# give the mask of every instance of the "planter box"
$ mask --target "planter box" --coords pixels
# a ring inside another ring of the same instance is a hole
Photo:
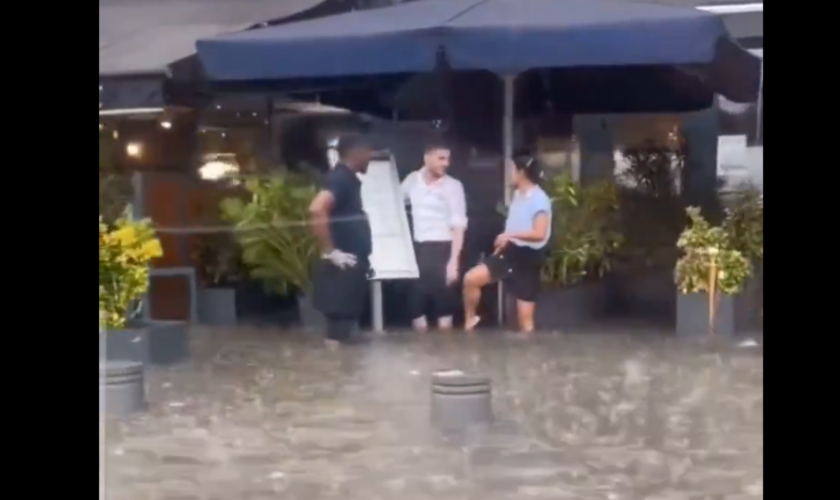
[[[324,332],[326,325],[326,319],[324,315],[314,307],[310,296],[299,295],[297,299],[298,303],[299,320],[304,330],[316,332]],[[363,291],[359,291],[359,293],[364,293]]]
[[[685,294],[677,292],[677,307],[676,330],[678,337],[700,337],[708,335],[709,329],[709,308],[708,295],[704,293],[695,293]],[[715,318],[714,331],[717,336],[724,337],[732,337],[736,334],[735,311],[736,296],[719,294],[717,301]]]
[[[187,323],[178,321],[157,321],[151,320],[130,324],[127,328],[120,330],[110,330],[99,334],[99,353],[100,361],[130,361],[153,365],[171,365],[185,360],[189,353],[189,344],[187,334]]]
[[[751,277],[747,280],[741,293],[734,295],[719,295],[716,307],[715,332],[719,337],[732,337],[739,334],[751,334],[759,332],[763,329],[762,315],[763,303],[763,271],[762,267],[757,267]],[[709,307],[707,294],[684,294],[677,292],[677,313],[676,328],[678,337],[694,337],[708,334],[709,326],[708,311]]]
[[[605,301],[605,291],[603,283],[595,282],[576,285],[568,287],[546,287],[541,290],[537,300],[535,316],[535,328],[541,330],[551,330],[577,328],[593,322],[603,314]],[[516,312],[516,300],[508,295],[505,300],[507,324],[512,328],[518,328],[518,323]]]
[[[200,288],[198,291],[198,319],[201,324],[217,326],[231,326],[236,324],[237,320],[237,313],[236,300],[237,294],[235,288]]]
[[[754,268],[753,273],[745,284],[743,292],[735,297],[735,324],[737,332],[756,333],[763,331],[763,266],[759,265]]]

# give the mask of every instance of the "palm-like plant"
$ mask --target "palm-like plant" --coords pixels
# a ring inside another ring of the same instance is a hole
[[[564,286],[574,285],[590,276],[599,277],[610,268],[612,255],[622,245],[623,236],[616,230],[618,205],[615,186],[612,182],[597,183],[586,186],[579,186],[567,173],[551,177],[544,188],[552,201],[552,238],[548,247],[549,253],[542,274],[543,281]]]
[[[242,249],[242,261],[248,269],[250,276],[263,282],[269,290],[284,295],[296,290],[306,294],[311,290],[310,272],[312,264],[317,255],[317,246],[308,224],[308,207],[316,191],[315,183],[309,177],[288,173],[283,174],[267,179],[248,179],[244,185],[251,198],[227,198],[221,202],[222,217],[233,224],[237,240]]]

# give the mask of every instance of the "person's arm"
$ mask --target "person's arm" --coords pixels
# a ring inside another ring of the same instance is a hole
[[[320,249],[322,253],[327,253],[333,250],[333,244],[328,224],[329,216],[338,201],[344,193],[342,179],[333,171],[327,175],[327,177],[324,188],[318,192],[310,204],[309,211],[312,231],[316,238]]]
[[[450,213],[450,223],[452,234],[452,239],[450,257],[450,262],[458,263],[463,246],[465,233],[467,226],[468,219],[467,219],[465,195],[462,183],[456,180],[452,182],[451,186],[448,190],[447,197]]]

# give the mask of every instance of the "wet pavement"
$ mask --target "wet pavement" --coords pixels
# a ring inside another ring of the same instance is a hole
[[[225,330],[196,329],[193,333],[193,357],[186,365],[147,371],[150,411],[124,422],[110,421],[102,424],[105,486],[108,500],[358,500],[500,500],[505,499],[654,500],[763,498],[763,356],[761,348],[691,345],[661,336],[638,334],[543,335],[527,342],[497,333],[477,337],[403,334],[377,338],[373,344],[328,354],[317,340],[264,329],[238,328]],[[429,427],[429,376],[437,369],[453,369],[492,376],[497,423],[491,430],[444,437]]]

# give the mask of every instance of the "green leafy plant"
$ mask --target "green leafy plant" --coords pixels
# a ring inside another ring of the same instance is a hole
[[[651,141],[623,149],[621,156],[625,168],[617,177],[621,234],[626,238],[624,244],[616,256],[616,267],[623,271],[636,271],[653,267],[664,267],[672,268],[678,256],[673,243],[678,237],[685,225],[684,204],[679,193],[686,162],[685,141],[675,140],[667,144],[656,144]]]
[[[659,145],[651,141],[646,141],[640,145],[626,148],[622,153],[622,157],[627,167],[619,176],[619,181],[624,185],[629,186],[641,193],[656,198],[666,198],[678,196],[680,182],[686,163],[686,156],[682,141],[675,141],[669,145]]]
[[[738,187],[734,192],[729,195],[723,223],[723,228],[729,237],[733,247],[752,263],[760,263],[763,259],[763,193],[753,186],[747,184]]]
[[[681,293],[736,294],[742,290],[745,282],[752,272],[749,261],[735,246],[732,236],[721,226],[713,226],[702,216],[699,207],[689,207],[686,211],[690,222],[678,239],[677,246],[681,253],[675,268],[675,281]]]
[[[195,245],[193,249],[193,260],[197,263],[200,280],[205,286],[216,287],[229,286],[241,281],[245,274],[242,261],[242,251],[233,234],[229,233],[214,233],[203,235],[195,240]]]
[[[581,186],[566,172],[552,177],[547,181],[544,188],[552,201],[552,235],[549,243],[546,263],[542,271],[542,278],[544,282],[565,286],[573,285],[589,277],[600,277],[611,267],[613,254],[623,244],[623,237],[617,229],[617,211],[618,205],[614,183],[607,181]]]
[[[262,281],[269,290],[285,296],[295,289],[307,294],[311,288],[310,272],[313,261],[317,258],[317,246],[308,224],[308,207],[317,190],[311,177],[285,172],[268,179],[250,178],[243,184],[249,195],[246,199],[236,198],[225,198],[220,205],[223,218],[231,223],[242,252],[242,260],[251,277]]]
[[[149,267],[153,259],[163,256],[161,245],[149,220],[132,220],[130,212],[126,211],[123,216],[117,219],[112,225],[106,224],[100,215],[99,232],[99,295],[100,329],[123,328],[128,320],[139,312],[140,304],[139,300],[148,290]]]

